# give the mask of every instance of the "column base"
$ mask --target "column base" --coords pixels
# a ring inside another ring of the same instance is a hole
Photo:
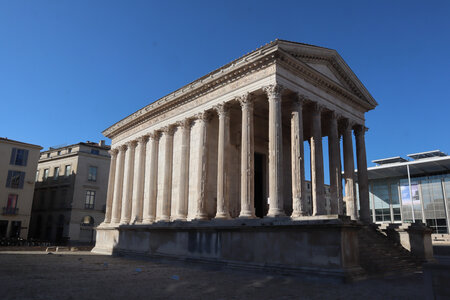
[[[225,213],[217,213],[215,217],[215,219],[231,219],[231,216],[229,214]]]
[[[155,222],[155,218],[145,218],[147,219],[143,219],[142,224],[151,224]]]
[[[124,219],[126,220],[121,220],[119,223],[119,225],[126,225],[130,224],[130,220],[128,220]]]
[[[209,218],[207,214],[198,214],[193,218],[196,220],[208,220]]]
[[[267,217],[275,218],[276,217],[286,217],[286,215],[284,211],[280,209],[269,209],[269,213],[268,211]]]
[[[241,212],[238,218],[243,219],[255,219],[256,217],[256,216],[253,212],[249,211],[251,212]]]
[[[298,218],[304,217],[309,215],[305,212],[306,213],[298,212],[293,212],[290,217],[293,219]]]

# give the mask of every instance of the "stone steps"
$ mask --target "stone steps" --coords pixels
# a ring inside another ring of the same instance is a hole
[[[366,272],[368,277],[372,277],[411,274],[422,270],[421,262],[410,254],[406,249],[388,239],[386,236],[379,232],[375,228],[368,226],[364,226],[358,234],[359,244],[360,262],[361,266]]]

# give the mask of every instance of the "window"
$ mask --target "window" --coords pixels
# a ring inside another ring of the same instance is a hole
[[[55,180],[57,180],[59,176],[59,167],[55,167],[54,169],[54,173],[53,178]]]
[[[27,164],[28,153],[29,151],[25,149],[12,148],[12,151],[10,160],[10,164],[13,165],[26,166]]]
[[[57,154],[58,156],[61,155],[61,151],[58,151]]]
[[[18,196],[17,194],[9,194],[8,197],[7,206],[5,207],[3,207],[3,214],[6,215],[16,215],[18,212],[17,204]]]
[[[99,150],[97,149],[91,149],[91,154],[99,155]]]
[[[23,189],[23,187],[25,176],[25,172],[8,170],[8,175],[6,183],[6,187]]]
[[[39,179],[39,170],[37,170],[36,173],[35,181],[37,182]]]
[[[95,196],[96,192],[91,190],[87,190],[86,192],[85,205],[85,209],[94,209],[95,200]]]
[[[90,168],[89,166],[88,181],[96,181],[97,173],[97,167],[95,167],[91,166]]]
[[[7,208],[16,208],[17,206],[18,195],[16,194],[9,194],[8,197]]]
[[[43,180],[46,180],[48,177],[49,173],[49,169],[44,169]]]
[[[65,167],[65,171],[64,176],[66,176],[66,177],[70,175],[71,173],[71,165],[66,165]]]
[[[47,153],[47,158],[50,158],[50,153]]]
[[[68,148],[67,152],[70,153],[72,152],[72,148]]]

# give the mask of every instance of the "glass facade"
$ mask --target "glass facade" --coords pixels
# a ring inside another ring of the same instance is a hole
[[[438,175],[418,177],[411,178],[410,183],[407,178],[391,178],[375,180],[371,180],[369,185],[370,193],[370,202],[371,214],[374,222],[379,223],[388,223],[421,221],[434,230],[433,233],[445,234],[449,233],[448,225],[450,210],[450,174]]]

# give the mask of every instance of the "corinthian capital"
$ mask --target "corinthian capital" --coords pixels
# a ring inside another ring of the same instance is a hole
[[[235,98],[243,108],[246,107],[247,107],[253,103],[253,99],[250,93],[249,94],[248,92],[244,94]]]
[[[188,118],[180,121],[178,121],[176,122],[175,125],[180,128],[184,129],[189,127],[192,121],[192,119]]]
[[[163,135],[172,135],[174,132],[174,126],[172,125],[168,125],[161,128],[161,133],[162,131]]]
[[[221,103],[214,106],[213,109],[218,113],[219,117],[223,117],[228,115],[229,111],[229,104],[224,102],[225,103]]]
[[[149,137],[148,135],[143,135],[145,136],[141,136],[137,138],[137,142],[140,144],[144,144],[148,141]]]
[[[267,95],[269,99],[274,99],[281,100],[281,94],[284,89],[284,88],[282,85],[278,84],[274,84],[272,85],[264,86],[262,89]]]
[[[198,113],[192,118],[194,119],[205,122],[207,122],[209,121],[211,117],[211,113],[208,111],[205,111]]]
[[[133,140],[128,142],[125,144],[129,147],[128,148],[132,149],[130,148],[136,148],[137,144],[137,141],[135,140]]]
[[[119,149],[117,148],[113,148],[115,149],[110,149],[112,150],[108,151],[110,155],[111,156],[113,157],[117,155],[119,151]]]
[[[355,138],[357,136],[358,136],[366,134],[364,133],[369,129],[363,125],[359,124],[358,124],[353,127],[354,131]]]

